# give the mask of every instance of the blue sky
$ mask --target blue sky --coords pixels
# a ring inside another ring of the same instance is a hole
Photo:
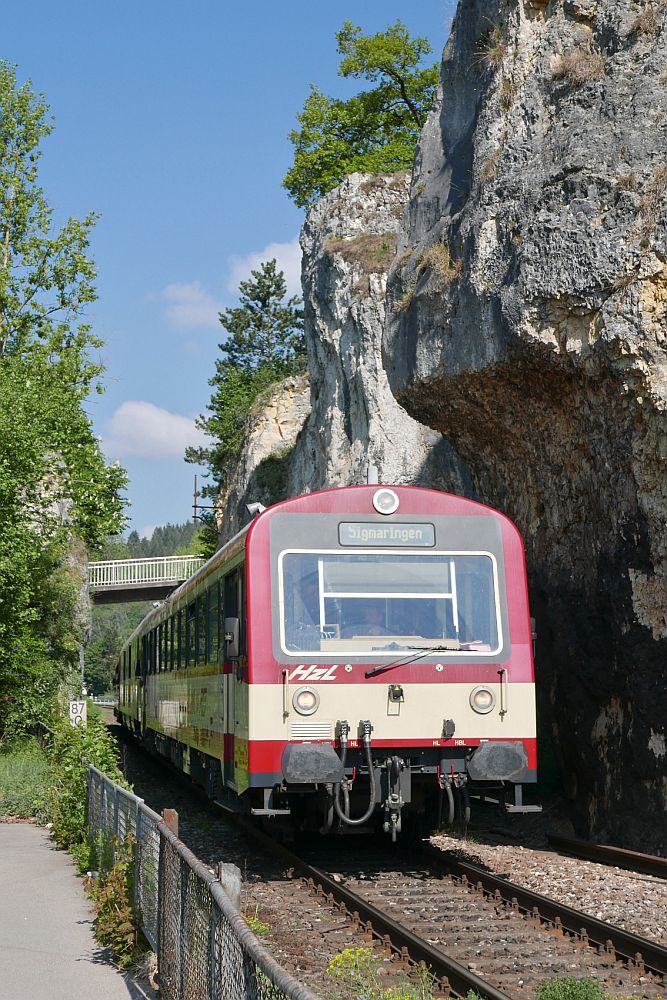
[[[347,18],[371,33],[400,18],[412,33],[427,36],[438,59],[456,6],[451,0],[428,0],[417,5],[391,0],[351,0],[329,5],[293,0],[226,5],[204,0],[146,0],[108,4],[87,0],[35,0],[30,4],[8,4],[3,12],[3,44],[0,56],[17,65],[19,82],[30,77],[36,90],[44,93],[55,120],[55,131],[45,144],[39,177],[58,219],[93,211],[102,215],[93,236],[92,253],[98,267],[98,299],[87,317],[106,344],[101,354],[107,369],[105,395],[90,401],[89,411],[108,458],[119,459],[129,472],[130,526],[144,533],[160,523],[185,521],[191,516],[193,468],[181,459],[185,444],[197,441],[192,419],[205,409],[222,330],[217,311],[234,303],[237,285],[259,261],[276,255],[296,291],[300,255],[296,242],[303,217],[279,184],[292,159],[288,136],[312,82],[328,93],[344,97],[362,85],[338,79],[335,32]]]

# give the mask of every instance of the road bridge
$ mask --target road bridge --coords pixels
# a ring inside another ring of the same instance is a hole
[[[201,567],[205,560],[199,556],[188,555],[149,558],[90,562],[88,570],[88,581],[92,602],[99,604],[128,602],[165,599],[173,590]]]

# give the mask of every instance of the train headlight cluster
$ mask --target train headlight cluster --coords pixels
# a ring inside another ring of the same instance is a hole
[[[491,689],[484,686],[477,686],[471,692],[469,701],[473,710],[480,714],[487,714],[491,712],[495,706],[496,702],[496,698],[495,694]]]
[[[306,716],[314,714],[320,706],[320,698],[318,693],[313,687],[304,686],[297,689],[292,696],[292,703],[295,711],[302,715]]]

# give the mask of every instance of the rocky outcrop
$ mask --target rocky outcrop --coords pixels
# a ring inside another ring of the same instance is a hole
[[[253,500],[267,504],[313,490],[365,481],[368,463],[376,466],[382,483],[414,483],[462,492],[471,488],[466,472],[440,434],[411,418],[391,393],[381,359],[387,273],[394,259],[409,190],[408,174],[377,176],[354,174],[318,202],[309,212],[301,237],[303,253],[302,278],[309,374],[299,379],[287,379],[258,401],[248,421],[244,451],[226,493],[221,495],[217,506],[221,543],[231,537],[247,519],[245,504]]]
[[[287,476],[289,463],[297,437],[310,410],[310,387],[307,375],[284,379],[259,398],[248,419],[243,453],[225,492],[218,496],[216,511],[221,542],[227,541],[248,521],[246,503],[258,501],[267,506],[287,496]]]
[[[290,460],[288,486],[290,494],[365,481],[368,463],[377,466],[381,482],[388,483],[414,483],[461,489],[463,473],[440,434],[413,420],[392,396],[382,362],[382,342],[387,272],[393,262],[409,189],[409,175],[376,176],[353,174],[310,209],[301,236],[303,255],[302,278],[306,324],[305,329],[312,394],[312,408]]]
[[[667,635],[667,422],[664,415],[667,398],[667,6],[620,0],[461,0],[443,62],[439,99],[425,129],[414,172],[406,226],[389,279],[384,361],[395,397],[413,417],[445,435],[468,466],[479,498],[506,511],[524,532],[539,639],[538,679],[542,733],[551,732],[580,832],[645,849],[664,851],[667,778],[665,746]]]

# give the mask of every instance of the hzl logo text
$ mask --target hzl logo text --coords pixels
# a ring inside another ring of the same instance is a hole
[[[334,665],[330,667],[319,667],[316,665],[300,665],[293,670],[289,677],[290,682],[297,680],[304,681],[308,680],[313,681],[334,681],[338,665]]]

